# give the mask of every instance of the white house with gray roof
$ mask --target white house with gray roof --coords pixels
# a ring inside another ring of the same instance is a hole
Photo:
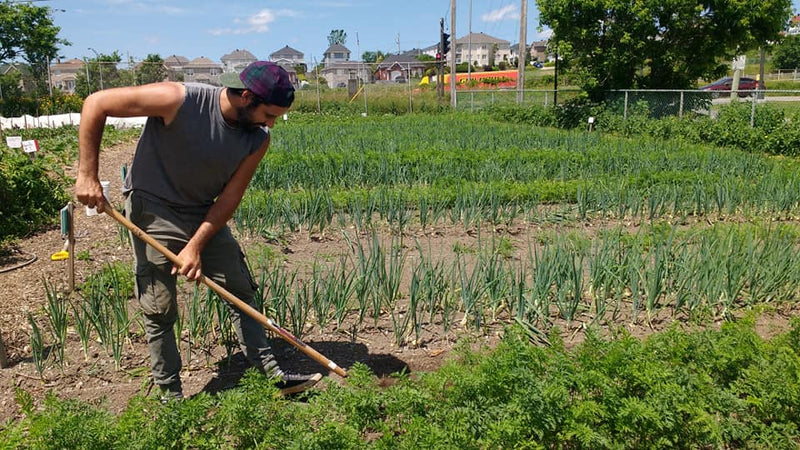
[[[224,72],[239,72],[245,68],[245,67],[253,62],[257,61],[257,59],[252,53],[247,50],[241,49],[237,49],[232,52],[221,57]]]
[[[329,47],[323,54],[323,63],[327,65],[331,63],[350,61],[351,52],[348,48],[343,45],[339,44],[334,44]]]
[[[457,64],[464,62],[471,61],[473,65],[484,66],[489,65],[492,61],[496,64],[501,61],[511,61],[511,55],[510,42],[505,40],[494,37],[481,32],[482,33],[472,33],[456,40],[455,45],[451,45],[451,50],[447,57],[448,61],[455,51],[455,59]]]
[[[184,81],[189,82],[196,82],[212,84],[218,84],[219,75],[223,72],[223,66],[205,57],[200,57],[191,61],[183,67],[184,77]]]

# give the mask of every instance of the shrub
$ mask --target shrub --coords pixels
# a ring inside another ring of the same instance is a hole
[[[70,199],[64,188],[63,182],[50,176],[44,162],[39,159],[32,161],[19,151],[0,153],[0,211],[0,245],[9,239],[26,236],[58,221],[59,217],[58,212]]]

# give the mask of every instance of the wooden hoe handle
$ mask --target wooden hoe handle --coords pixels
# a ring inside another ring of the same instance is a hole
[[[246,303],[209,278],[202,276],[198,280],[213,290],[224,299],[255,320],[263,326],[283,339],[325,367],[343,377],[347,376],[347,371],[312,348]],[[179,266],[180,262],[175,254],[131,222],[106,202],[102,206],[102,210],[129,230],[135,236],[151,246],[166,257],[174,264]]]

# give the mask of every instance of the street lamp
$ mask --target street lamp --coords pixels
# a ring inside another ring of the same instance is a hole
[[[94,49],[90,47],[88,47],[88,49],[95,53],[99,69],[100,75],[100,89],[102,90],[104,89],[103,82],[103,70],[101,61],[100,61],[98,52]]]

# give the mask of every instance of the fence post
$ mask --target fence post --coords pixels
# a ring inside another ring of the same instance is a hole
[[[680,92],[680,99],[679,114],[679,118],[683,119],[684,103],[684,92],[682,89]]]
[[[2,339],[2,335],[0,333],[0,369],[4,369],[8,367],[8,362],[6,349]]]
[[[750,127],[754,129],[755,120],[754,122],[755,116],[758,90],[755,91],[756,95],[751,96],[752,107],[751,105],[751,110]]]
[[[624,102],[624,110],[623,119],[627,121],[628,103],[629,97],[629,93],[626,89],[625,91]]]

